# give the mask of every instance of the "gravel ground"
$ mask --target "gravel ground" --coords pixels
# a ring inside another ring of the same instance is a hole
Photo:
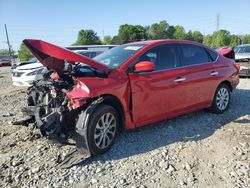
[[[55,165],[59,158],[63,158],[74,147],[70,146],[61,146],[51,143],[47,139],[40,136],[39,131],[32,126],[15,126],[10,123],[19,112],[21,107],[25,105],[26,90],[22,88],[11,86],[10,68],[0,67],[0,74],[0,140],[0,187],[101,187],[192,187],[248,187],[250,183],[250,154],[250,79],[242,79],[237,89],[233,92],[230,110],[221,115],[217,115],[202,111],[179,117],[137,130],[125,132],[118,137],[115,144],[110,151],[100,156],[91,158],[69,169],[56,169]]]

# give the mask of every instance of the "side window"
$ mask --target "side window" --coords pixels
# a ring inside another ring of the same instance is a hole
[[[205,63],[210,62],[209,56],[208,55],[204,48],[199,46],[188,44],[181,44],[180,46],[182,51],[183,57],[183,62],[185,66],[188,65],[193,65]]]
[[[207,53],[208,52],[210,56],[212,61],[215,61],[217,59],[218,55],[217,53],[212,51],[212,50],[207,49]]]
[[[250,53],[250,46],[246,46],[245,49],[245,53]]]
[[[140,57],[139,60],[140,61],[150,61],[155,63],[155,69],[156,71],[160,70],[164,70],[174,68],[179,67],[178,55],[177,50],[175,44],[165,44],[163,45],[157,46],[151,49]]]

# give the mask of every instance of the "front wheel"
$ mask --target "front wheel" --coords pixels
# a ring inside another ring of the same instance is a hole
[[[100,104],[96,109],[91,116],[90,121],[89,119],[88,134],[89,148],[91,153],[95,155],[101,154],[105,152],[109,149],[110,149],[113,144],[118,131],[119,119],[116,111],[113,107],[106,105]]]
[[[230,92],[230,91],[229,87],[225,84],[221,84],[217,89],[215,93],[215,94],[212,105],[210,109],[211,112],[218,114],[220,114],[226,111],[229,107],[231,97]]]

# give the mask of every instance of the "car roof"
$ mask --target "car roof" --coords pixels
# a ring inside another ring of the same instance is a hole
[[[243,44],[241,45],[236,46],[238,47],[243,47],[250,46],[250,44]]]
[[[92,50],[72,50],[72,51],[77,53],[82,52],[103,52],[109,49],[92,49],[94,50],[90,49]]]

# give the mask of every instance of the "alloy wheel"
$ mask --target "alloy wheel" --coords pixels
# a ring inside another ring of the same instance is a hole
[[[218,108],[218,109],[222,111],[226,109],[229,103],[229,92],[226,88],[222,87],[218,92],[216,98],[216,104]]]
[[[109,112],[102,115],[97,122],[95,130],[94,137],[95,143],[98,148],[103,149],[107,148],[111,143],[113,140],[115,136],[116,131],[117,123],[115,116],[111,113]]]

